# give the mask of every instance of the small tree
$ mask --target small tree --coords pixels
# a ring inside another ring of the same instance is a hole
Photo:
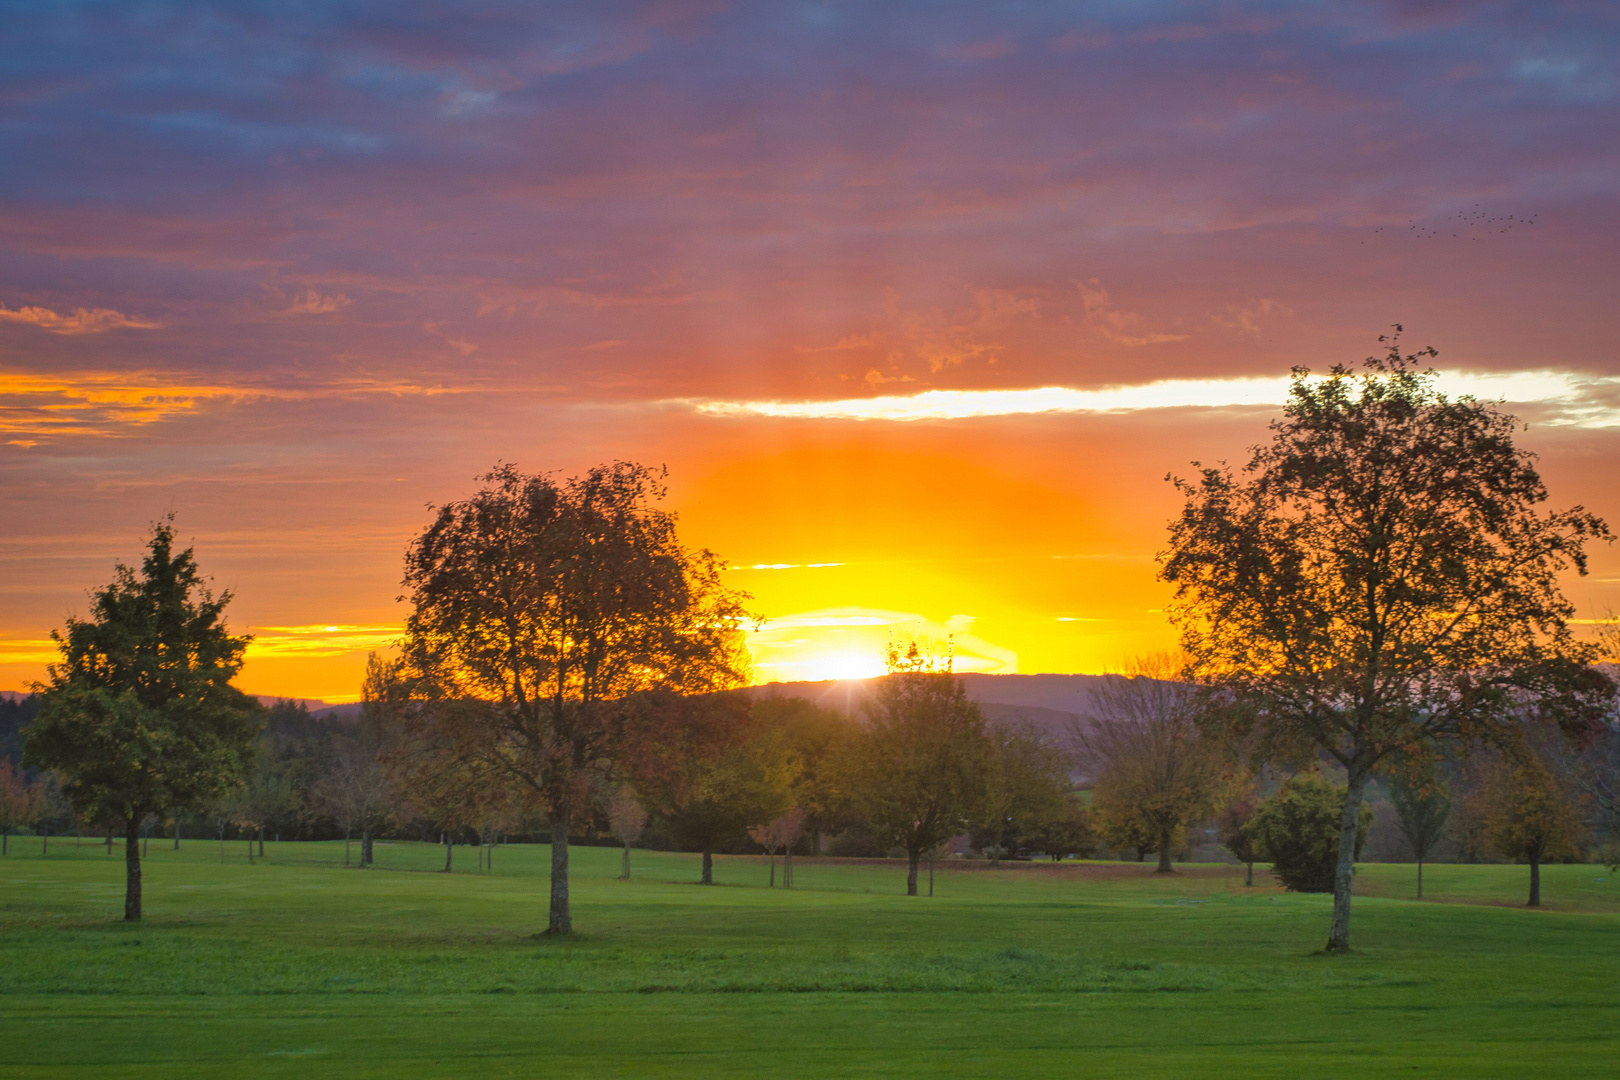
[[[1544,861],[1577,855],[1587,831],[1582,800],[1570,777],[1557,775],[1534,751],[1522,748],[1515,754],[1496,755],[1480,763],[1478,771],[1479,782],[1474,792],[1475,810],[1489,842],[1501,856],[1527,861],[1530,873],[1527,907],[1541,906],[1540,869]]]
[[[395,782],[379,759],[378,739],[363,728],[354,734],[339,736],[333,740],[332,756],[324,774],[311,786],[310,799],[314,806],[327,814],[345,833],[345,867],[350,865],[349,843],[357,830],[361,835],[361,869],[371,865],[374,835],[392,819],[398,799]]]
[[[749,836],[768,853],[770,865],[769,887],[775,888],[775,853],[779,850],[785,851],[783,882],[784,888],[791,888],[791,851],[802,835],[806,816],[803,808],[795,807],[766,824],[748,828]]]
[[[857,823],[846,771],[840,768],[842,754],[854,740],[858,725],[853,717],[819,706],[803,698],[769,695],[754,700],[750,711],[778,746],[774,752],[785,766],[791,802],[805,811],[805,829],[815,840],[814,849],[819,854],[819,839],[823,834],[836,833]]]
[[[1158,854],[1157,873],[1171,873],[1173,844],[1189,824],[1213,812],[1230,780],[1221,748],[1203,736],[1199,724],[1203,711],[1203,697],[1196,686],[1179,680],[1183,664],[1167,653],[1136,659],[1126,675],[1107,675],[1094,694],[1090,716],[1070,727],[1080,763],[1094,780],[1094,803],[1099,815],[1117,832],[1144,831]]]
[[[1245,796],[1230,803],[1216,816],[1216,828],[1220,843],[1229,853],[1246,867],[1245,887],[1252,887],[1254,863],[1259,856],[1252,828],[1256,807],[1253,797]]]
[[[1091,858],[1098,849],[1099,840],[1088,809],[1077,793],[1070,792],[1065,794],[1052,816],[1038,823],[1028,836],[1027,841],[1031,848],[1041,851],[1055,863],[1071,857]]]
[[[992,750],[992,770],[987,782],[986,815],[973,843],[990,850],[992,861],[1005,857],[1019,858],[1033,847],[1035,835],[1045,823],[1062,816],[1069,794],[1068,755],[1050,738],[1026,722],[992,725],[987,732]]]
[[[907,895],[916,896],[922,854],[967,830],[982,817],[994,756],[980,708],[967,698],[963,684],[951,674],[949,659],[930,661],[915,641],[904,653],[892,643],[887,657],[890,674],[878,681],[866,704],[869,725],[852,746],[855,801],[875,835],[905,850],[908,858]]]
[[[1585,544],[1610,535],[1603,521],[1579,507],[1549,514],[1539,510],[1548,495],[1530,454],[1513,445],[1519,422],[1492,403],[1445,397],[1424,365],[1436,352],[1400,353],[1397,328],[1384,356],[1368,358],[1360,372],[1337,364],[1322,378],[1296,367],[1289,400],[1268,444],[1255,449],[1241,480],[1224,466],[1202,468],[1197,480],[1176,482],[1186,501],[1162,557],[1161,577],[1176,588],[1169,612],[1180,628],[1192,671],[1252,704],[1255,721],[1281,760],[1332,759],[1347,772],[1328,951],[1348,951],[1353,863],[1365,786],[1390,755],[1436,757],[1445,741],[1493,737],[1516,720],[1527,700],[1571,731],[1591,732],[1608,707],[1614,685],[1588,664],[1594,649],[1574,639],[1567,622],[1575,611],[1559,586],[1564,571],[1586,572]]]
[[[749,700],[736,692],[688,697],[661,692],[640,695],[627,712],[626,759],[638,796],[679,843],[702,853],[700,884],[712,885],[714,848],[744,840],[750,823],[777,817],[787,809],[789,769],[779,754],[780,745],[752,711]]]
[[[73,805],[88,818],[115,817],[124,822],[126,870],[125,920],[137,921],[142,913],[139,831],[145,816],[173,807],[202,808],[236,785],[245,770],[258,729],[259,705],[229,684],[240,669],[248,638],[230,636],[222,620],[230,593],[213,596],[205,586],[190,548],[175,554],[172,524],[166,521],[156,525],[139,573],[120,564],[112,584],[92,594],[92,616],[85,620],[69,618],[65,632],[52,632],[62,659],[49,667],[38,717],[25,732],[25,758],[32,766],[56,770]]]
[[[9,835],[12,829],[29,825],[38,820],[44,810],[45,800],[44,784],[39,780],[30,781],[21,770],[15,768],[9,758],[0,758],[0,856],[8,854]]]
[[[612,833],[623,845],[621,880],[631,880],[631,847],[644,831],[648,818],[648,812],[636,798],[632,789],[627,785],[622,784],[615,789],[608,806],[608,820]]]
[[[269,739],[261,738],[254,754],[243,785],[236,795],[236,823],[250,834],[257,832],[258,856],[264,856],[264,830],[271,820],[290,811],[294,800],[292,784],[276,758],[274,745]]]
[[[1338,864],[1339,812],[1343,805],[1344,789],[1314,775],[1304,774],[1292,778],[1273,796],[1260,805],[1248,827],[1261,853],[1273,863],[1272,872],[1287,890],[1301,892],[1330,892],[1334,891]],[[1371,809],[1361,806],[1353,851],[1358,857],[1372,822]]]
[[[1452,798],[1448,787],[1440,777],[1431,775],[1413,778],[1398,772],[1391,780],[1391,800],[1396,810],[1399,829],[1414,853],[1417,864],[1417,899],[1423,899],[1423,864],[1434,847],[1443,839],[1452,808]]]

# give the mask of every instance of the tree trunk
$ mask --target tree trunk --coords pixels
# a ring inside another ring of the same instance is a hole
[[[445,859],[445,864],[443,872],[450,873],[452,869],[453,838],[447,831],[444,835]]]
[[[139,845],[140,837],[139,818],[132,817],[126,824],[126,893],[124,917],[125,921],[140,921],[142,917],[142,877]]]
[[[1529,861],[1530,871],[1530,879],[1529,894],[1527,907],[1540,907],[1540,852],[1531,852]]]
[[[1252,861],[1246,864],[1247,868],[1247,874],[1245,883],[1245,887],[1252,887],[1253,881],[1253,868],[1254,864]]]
[[[1420,858],[1417,862],[1417,899],[1423,899],[1423,862]]]
[[[1333,911],[1327,952],[1348,952],[1350,948],[1350,924],[1352,887],[1356,842],[1366,779],[1363,775],[1351,773],[1341,815],[1341,827],[1338,860],[1335,876]]]
[[[107,832],[105,844],[105,853],[110,856],[113,850],[114,828],[110,822],[107,827]]]
[[[551,819],[551,852],[550,907],[547,934],[568,934],[572,931],[569,895],[568,834],[571,823],[571,808],[563,805],[554,809]]]
[[[1158,848],[1158,864],[1155,873],[1166,874],[1174,872],[1171,860],[1171,831],[1163,828],[1160,833]]]
[[[631,845],[629,841],[625,841],[623,847],[621,880],[631,880]]]
[[[362,828],[362,848],[360,856],[360,861],[362,868],[372,866],[374,857],[372,827],[368,824]]]
[[[918,880],[919,874],[920,852],[914,850],[909,852],[909,863],[907,883],[907,896],[918,896]]]
[[[789,845],[785,851],[784,857],[783,878],[783,888],[792,888],[792,845]]]
[[[774,852],[768,853],[770,866],[769,887],[774,888],[776,879]]]
[[[712,851],[709,844],[705,843],[702,853],[702,862],[700,883],[704,885],[713,885],[713,880],[712,872],[713,868]]]
[[[261,825],[258,831],[258,853],[260,858],[265,858],[265,848],[264,829]]]
[[[933,857],[929,858],[929,874],[928,897],[934,897],[935,873],[935,861]]]
[[[487,855],[487,867],[489,872],[493,873],[493,858],[494,848],[497,844],[498,836],[491,838],[488,848]]]
[[[176,810],[174,822],[173,850],[179,851],[180,847],[180,816]]]

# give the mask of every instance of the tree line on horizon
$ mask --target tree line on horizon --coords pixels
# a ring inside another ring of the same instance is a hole
[[[1348,950],[1351,879],[1366,833],[1368,788],[1386,777],[1405,834],[1421,862],[1456,810],[1474,844],[1527,860],[1536,904],[1539,863],[1574,854],[1589,823],[1615,813],[1616,689],[1599,645],[1575,639],[1558,574],[1586,569],[1586,546],[1611,539],[1606,523],[1582,509],[1541,513],[1547,495],[1530,455],[1513,444],[1517,421],[1492,403],[1443,397],[1422,365],[1434,350],[1402,355],[1395,333],[1382,356],[1317,377],[1297,368],[1288,406],[1241,472],[1219,464],[1175,483],[1185,502],[1160,561],[1182,650],[1106,680],[1093,713],[1064,748],[1026,728],[988,725],[947,666],[914,644],[895,643],[860,721],[799,701],[746,696],[748,596],[722,584],[718,557],[680,545],[658,471],[618,461],[565,481],[498,465],[470,498],[441,506],[406,554],[405,598],[411,606],[399,659],[369,664],[361,718],[302,795],[362,837],[361,865],[389,813],[479,836],[542,817],[551,843],[550,933],[570,932],[569,838],[605,826],[622,840],[638,820],[705,855],[747,835],[772,853],[793,851],[807,835],[857,831],[908,856],[908,893],[917,893],[920,865],[965,833],[996,854],[1128,847],[1157,853],[1163,871],[1189,828],[1210,821],[1240,861],[1271,861],[1286,886],[1334,893],[1328,951]],[[138,834],[150,816],[250,800],[262,762],[262,710],[230,685],[246,645],[220,618],[230,595],[212,596],[166,521],[157,527],[140,573],[121,567],[86,619],[70,619],[24,746],[24,761],[60,776],[62,793],[87,816],[123,822],[129,871],[126,918],[140,918]],[[1074,790],[1066,751],[1073,751],[1088,788]]]

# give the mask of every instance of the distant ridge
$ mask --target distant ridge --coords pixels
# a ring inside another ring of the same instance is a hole
[[[346,718],[358,715],[361,709],[361,703],[332,704],[320,699],[312,699],[259,694],[254,696],[263,706],[272,707],[282,701],[304,706],[312,716],[339,718]]]
[[[1071,724],[1081,723],[1091,707],[1093,691],[1103,676],[1074,674],[998,674],[964,673],[959,675],[970,699],[979,704],[987,719],[995,723],[1026,722],[1054,738],[1066,743]],[[764,696],[804,697],[822,706],[858,716],[872,680],[829,680],[813,682],[770,683],[749,688],[749,693]]]

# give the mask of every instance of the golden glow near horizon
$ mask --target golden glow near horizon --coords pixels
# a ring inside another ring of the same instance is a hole
[[[749,634],[748,645],[756,666],[756,683],[862,679],[884,674],[884,650],[891,639],[916,640],[937,651],[952,650],[956,672],[1017,673],[1018,654],[971,634],[974,617],[956,614],[939,623],[917,613],[857,607],[840,607],[792,614],[767,620],[760,629]]]
[[[885,395],[837,400],[777,401],[737,401],[686,398],[678,402],[706,415],[721,417],[766,417],[788,419],[874,420],[899,422],[1058,413],[1108,413],[1170,408],[1276,407],[1287,401],[1290,377],[1271,377],[1158,380],[1152,383],[1084,389],[1054,386],[1026,389],[966,390],[928,390],[909,395]],[[1560,413],[1548,422],[1587,427],[1620,427],[1620,407],[1613,401],[1620,379],[1589,377],[1570,372],[1537,370],[1510,372],[1440,371],[1436,383],[1448,395],[1552,406]]]

